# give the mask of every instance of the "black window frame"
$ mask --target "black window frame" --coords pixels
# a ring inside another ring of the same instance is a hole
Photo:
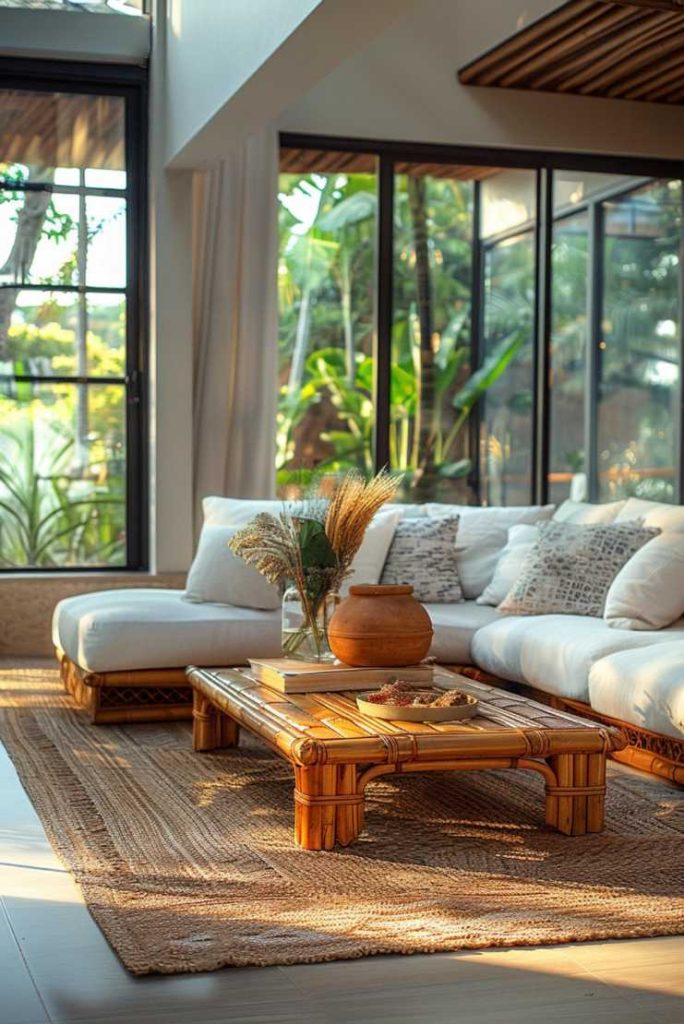
[[[376,260],[376,318],[373,352],[375,370],[374,401],[375,415],[373,452],[376,471],[389,465],[390,380],[393,309],[394,176],[396,162],[459,164],[529,170],[536,173],[535,270],[534,364],[531,487],[530,500],[544,505],[549,500],[550,422],[551,311],[553,223],[561,217],[554,211],[553,180],[555,171],[594,172],[649,179],[676,179],[684,182],[684,163],[680,160],[601,153],[586,153],[436,144],[288,132],[281,132],[280,148],[361,153],[376,156],[378,201]],[[481,208],[480,183],[475,182],[472,275],[471,366],[479,367],[483,348],[482,300],[485,244],[479,231]],[[600,304],[595,301],[602,288],[601,259],[592,264],[590,288],[595,300],[589,311],[586,395],[597,396],[599,366],[597,356],[600,337]],[[677,387],[679,415],[675,432],[675,500],[684,505],[684,306],[678,327],[680,370]],[[596,461],[596,403],[588,401],[585,444],[589,482],[589,500],[597,500]],[[479,410],[476,406],[469,425],[473,466],[469,482],[473,491],[481,501],[479,463]],[[587,207],[591,217],[601,217],[601,203],[609,195],[603,194],[572,206],[574,212]],[[680,250],[680,293],[684,303],[684,225]]]
[[[125,294],[127,311],[125,377],[114,382],[125,387],[126,470],[126,561],[122,564],[0,567],[0,575],[119,573],[144,572],[149,570],[149,445],[148,377],[149,270],[147,118],[148,106],[148,77],[146,68],[135,66],[3,58],[0,62],[0,89],[70,93],[85,95],[112,95],[125,100],[125,143],[127,188],[111,192],[126,199],[126,283],[122,288],[87,289]],[[25,375],[19,378],[12,375],[9,379],[41,383],[112,384],[109,378]],[[69,188],[60,186],[59,191],[69,192]],[[57,290],[45,285],[42,290]],[[97,189],[104,194],[110,190]]]

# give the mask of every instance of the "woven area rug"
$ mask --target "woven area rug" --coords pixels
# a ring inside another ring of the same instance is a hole
[[[292,784],[289,768],[247,735],[239,751],[193,754],[188,723],[94,727],[72,708],[53,669],[0,668],[0,735],[56,849],[81,886],[88,907],[126,967],[135,974],[213,970],[222,966],[286,964],[348,958],[380,953],[405,953],[684,933],[684,792],[614,769],[610,777],[606,832],[600,835],[568,839],[544,826],[542,788],[536,773],[494,772],[414,776],[370,786],[366,830],[354,846],[340,852],[312,853],[295,849],[292,839]]]

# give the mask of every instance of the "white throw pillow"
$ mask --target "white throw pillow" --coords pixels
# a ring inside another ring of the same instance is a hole
[[[533,524],[550,519],[555,507],[551,504],[543,506],[479,507],[430,503],[427,507],[429,516],[460,515],[457,543],[457,564],[465,599],[475,600],[492,581],[499,556],[507,542],[509,528],[519,524]]]
[[[397,524],[402,517],[402,511],[396,508],[390,510],[383,509],[377,513],[367,529],[360,547],[351,565],[351,575],[345,580],[340,589],[341,596],[346,596],[351,585],[369,584],[376,585],[380,580],[385,562],[395,534]]]
[[[244,528],[260,513],[267,512],[277,516],[284,510],[296,507],[296,503],[270,500],[235,499],[211,496],[203,499],[205,521],[197,554],[189,573],[186,595],[192,601],[216,601],[254,608],[273,608],[278,606],[279,600],[274,604],[253,604],[252,588],[246,587],[246,600],[218,597],[194,596],[208,593],[225,595],[227,589],[240,596],[240,590],[228,584],[219,585],[221,570],[216,569],[213,574],[213,582],[207,585],[203,583],[203,575],[211,570],[208,557],[202,551],[205,530],[221,528],[233,530],[226,541],[238,530]],[[366,583],[375,584],[379,582],[396,527],[404,512],[404,507],[395,505],[383,509],[377,513],[367,530],[360,548],[352,562],[351,574],[341,587],[341,594],[345,597],[351,585]],[[277,592],[260,574],[228,551],[229,557],[259,578],[265,586]],[[256,595],[262,601],[266,592],[262,588]],[[192,595],[190,591],[190,580],[193,584]],[[212,548],[219,543],[213,540]],[[225,567],[225,556],[221,563]]]
[[[684,506],[655,502],[637,498],[629,498],[616,518],[616,522],[640,520],[644,526],[658,528],[664,533],[673,532],[684,533]]]
[[[611,523],[615,520],[626,504],[625,500],[596,504],[580,501],[575,501],[568,499],[557,508],[552,517],[554,521],[567,522],[580,525],[602,524]]]
[[[491,582],[477,599],[477,604],[497,606],[503,601],[518,578],[528,556],[534,547],[539,537],[539,527],[535,525],[520,524],[510,528],[508,534],[508,543],[501,553]]]
[[[215,496],[207,496],[202,501],[204,525],[239,526],[245,526],[259,513],[267,512],[277,516],[292,504],[278,499],[268,500],[226,498]]]
[[[267,581],[259,572],[230,551],[228,545],[231,539],[243,527],[239,526],[218,526],[205,524],[201,533],[197,551],[189,571],[186,586],[185,599],[194,603],[219,603],[260,610],[272,610],[280,607],[280,595],[278,589]]]
[[[660,629],[669,625],[684,615],[684,533],[678,532],[661,533],[634,554],[614,579],[607,593],[604,618],[610,626],[620,629],[641,630]]]

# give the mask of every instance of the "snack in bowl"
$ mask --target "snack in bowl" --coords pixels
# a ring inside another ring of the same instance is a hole
[[[469,694],[459,690],[445,690],[438,688],[420,689],[414,684],[398,679],[394,679],[379,690],[357,695],[357,705],[360,711],[373,717],[412,721],[445,721],[470,718],[477,713],[477,700]]]

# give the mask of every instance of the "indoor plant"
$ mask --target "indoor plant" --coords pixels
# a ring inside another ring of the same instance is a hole
[[[336,604],[339,587],[351,571],[351,564],[361,545],[366,529],[381,506],[395,495],[399,480],[383,471],[367,481],[356,471],[350,471],[335,485],[329,501],[317,495],[300,503],[292,510],[285,509],[277,516],[263,512],[229,541],[231,550],[273,583],[284,588],[283,603],[283,653],[287,656],[324,661],[331,657],[327,634],[328,623]]]

